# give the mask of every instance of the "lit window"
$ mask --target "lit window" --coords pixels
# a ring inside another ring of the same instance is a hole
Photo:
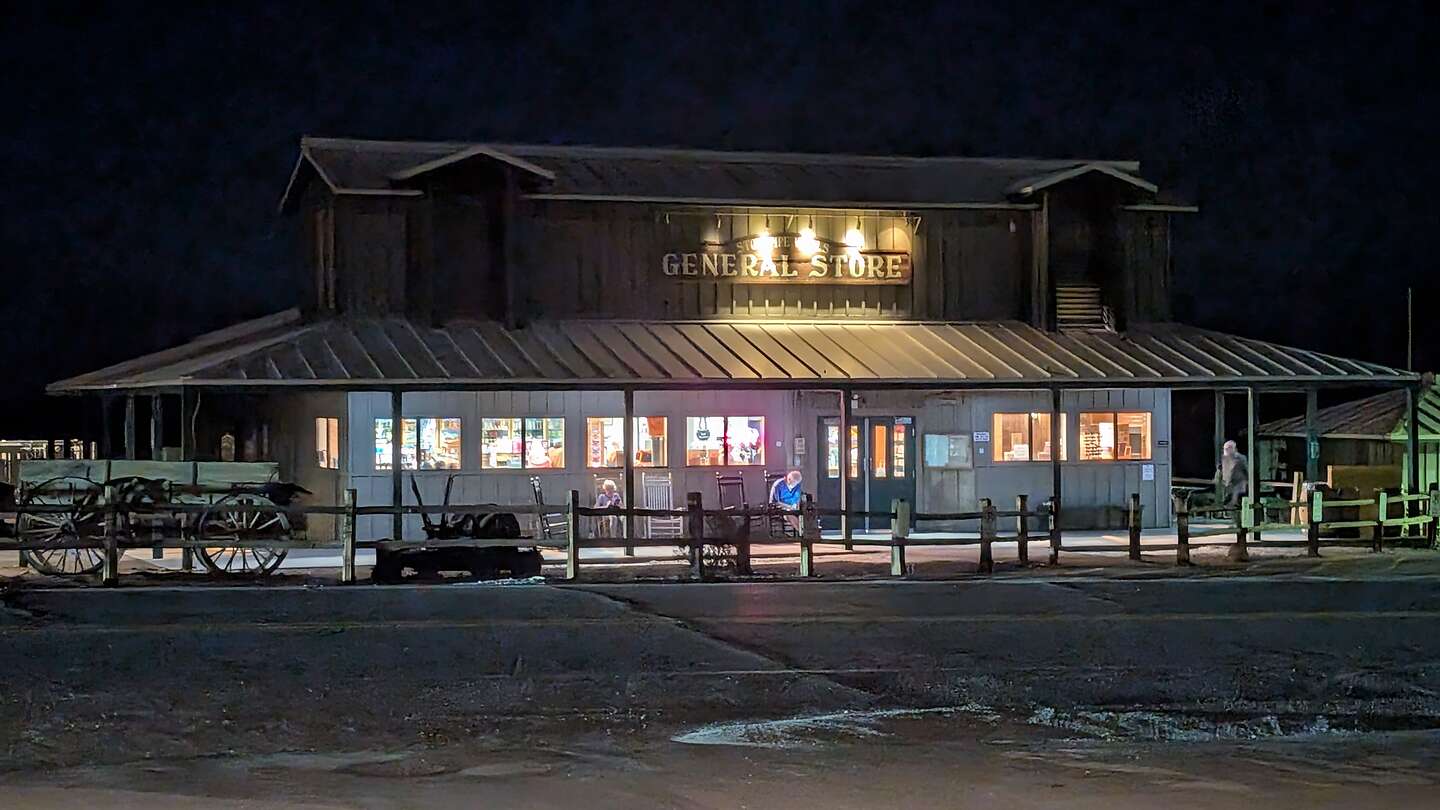
[[[618,468],[624,465],[623,434],[623,417],[589,417],[586,424],[586,466],[592,468]],[[634,456],[633,465],[639,467],[663,467],[668,465],[667,448],[667,421],[665,417],[635,417],[633,428]]]
[[[859,479],[860,458],[859,447],[860,430],[858,425],[853,424],[849,426],[849,440],[850,444],[849,449],[849,478],[854,479]]]
[[[481,440],[481,469],[522,469],[524,456],[523,449],[522,418],[483,418]]]
[[[461,418],[428,418],[402,419],[401,470],[430,470],[461,469]],[[391,470],[393,441],[391,419],[374,419],[375,454],[374,469],[378,471]]]
[[[889,431],[888,426],[884,424],[874,424],[872,430],[872,442],[871,453],[873,472],[873,476],[877,478],[888,478],[888,461],[889,451],[888,447]]]
[[[892,477],[898,479],[905,477],[907,460],[906,455],[906,447],[909,424],[898,423],[894,426],[893,439],[893,458]]]
[[[993,415],[992,430],[992,441],[995,447],[994,459],[1001,462],[1020,461],[1051,461],[1051,414],[1047,412],[1027,413],[997,413]],[[1067,460],[1066,446],[1066,422],[1062,416],[1060,428],[1061,461]]]
[[[530,469],[564,469],[565,463],[564,418],[527,418],[524,420],[525,432],[524,445],[525,449],[524,466]]]
[[[840,443],[839,439],[840,433],[838,423],[827,423],[825,425],[826,436],[825,440],[826,456],[826,478],[838,478],[840,474]]]
[[[317,466],[324,469],[339,469],[339,455],[338,418],[320,417],[315,419],[315,449]]]
[[[686,445],[686,465],[691,466],[743,466],[764,464],[765,417],[730,416],[726,417],[688,417],[687,422]]]
[[[1080,414],[1080,457],[1082,461],[1107,460],[1147,460],[1151,458],[1151,414],[1147,412],[1102,412]]]

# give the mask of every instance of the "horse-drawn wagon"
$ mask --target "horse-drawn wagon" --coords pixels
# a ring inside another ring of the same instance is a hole
[[[208,570],[219,575],[265,575],[275,570],[286,555],[286,544],[298,529],[285,507],[305,489],[279,480],[278,465],[272,463],[206,462],[40,460],[22,462],[15,500],[15,533],[28,563],[40,572],[57,575],[90,575],[102,570],[108,538],[121,548],[160,546],[164,537],[192,541],[198,556]]]

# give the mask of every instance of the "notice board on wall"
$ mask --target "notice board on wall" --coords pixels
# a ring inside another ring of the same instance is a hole
[[[924,434],[924,458],[926,467],[930,469],[971,469],[973,464],[971,436],[967,434]]]

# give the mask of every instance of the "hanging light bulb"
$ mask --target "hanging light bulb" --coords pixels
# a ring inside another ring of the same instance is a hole
[[[856,227],[848,230],[844,237],[844,244],[852,251],[858,251],[864,247],[864,235],[860,228],[860,219],[857,217]]]
[[[769,259],[773,257],[775,246],[775,241],[774,237],[770,235],[768,229],[762,229],[758,235],[753,239],[753,248],[762,258]]]
[[[815,235],[815,231],[810,227],[801,228],[799,236],[795,242],[795,246],[804,256],[809,257],[820,251],[820,245]]]

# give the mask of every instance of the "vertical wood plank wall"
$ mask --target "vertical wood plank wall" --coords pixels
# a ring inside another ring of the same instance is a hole
[[[622,415],[623,404],[620,392],[439,392],[406,394],[405,417],[461,417],[463,469],[456,471],[455,503],[530,503],[529,476],[539,475],[547,497],[557,499],[571,488],[592,499],[597,476],[621,480],[617,469],[595,470],[585,468],[585,417]],[[764,500],[763,471],[800,467],[812,492],[820,479],[818,418],[838,414],[838,402],[832,393],[643,391],[636,394],[636,415],[668,417],[668,468],[677,505],[688,491],[700,491],[709,506],[715,503],[715,473],[721,469],[743,475],[748,498]],[[1167,390],[1127,389],[1067,392],[1062,399],[1067,422],[1068,459],[1062,471],[1070,525],[1099,529],[1121,525],[1118,510],[1132,491],[1141,493],[1147,527],[1169,526],[1170,449],[1170,394]],[[1047,392],[901,392],[863,391],[856,415],[915,416],[918,511],[968,511],[983,497],[1009,504],[1019,492],[1040,500],[1050,495],[1050,468],[1047,462],[993,462],[990,444],[975,443],[973,470],[927,470],[923,462],[924,434],[990,431],[994,412],[1049,411]],[[482,417],[563,416],[566,420],[566,468],[562,470],[480,470],[481,421]],[[767,432],[766,465],[740,468],[688,467],[684,464],[687,416],[765,416]],[[1078,462],[1078,413],[1092,410],[1134,410],[1152,412],[1152,460],[1145,462]],[[387,505],[390,500],[390,472],[373,470],[373,419],[389,417],[388,396],[382,392],[348,394],[348,459],[343,463],[362,505]],[[448,471],[415,471],[425,502],[440,503]],[[360,518],[360,539],[389,536],[388,518]],[[422,537],[419,517],[407,518],[407,536]],[[1155,465],[1154,480],[1143,481],[1141,464]],[[404,471],[406,503],[413,503],[409,482],[412,471]],[[804,437],[807,454],[796,456],[795,437]]]

